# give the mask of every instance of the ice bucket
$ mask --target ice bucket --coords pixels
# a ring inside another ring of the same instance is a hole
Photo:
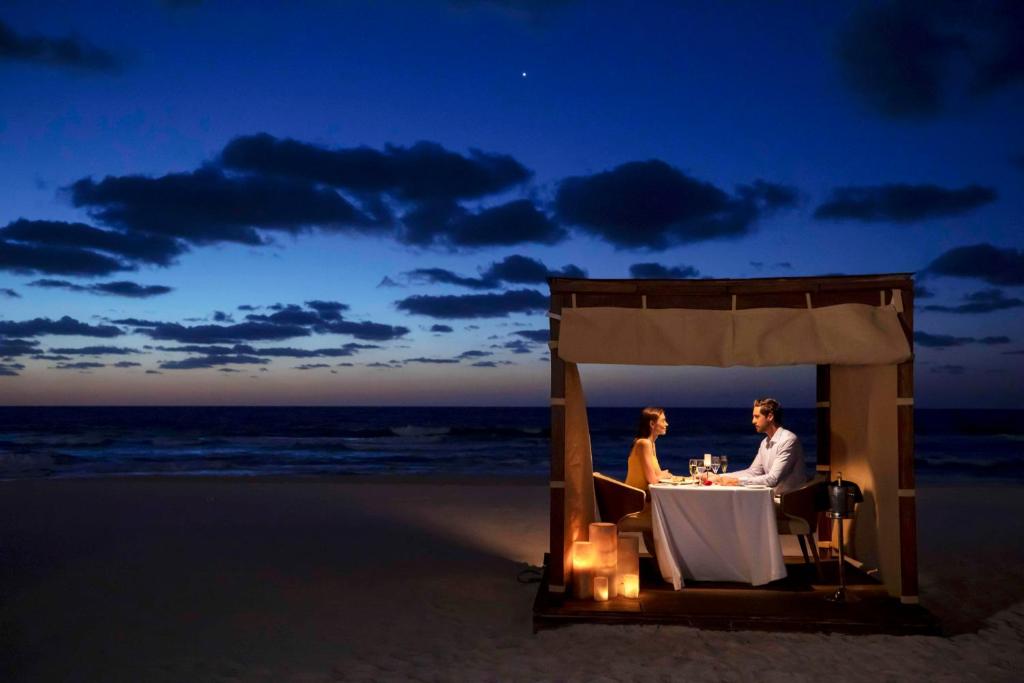
[[[853,516],[855,504],[863,501],[863,495],[858,485],[850,481],[844,481],[841,473],[838,473],[837,480],[832,482],[828,487],[829,495],[829,508],[830,516],[838,518],[849,518]]]

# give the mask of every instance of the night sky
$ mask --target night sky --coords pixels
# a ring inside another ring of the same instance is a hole
[[[331,1],[276,3],[133,0],[74,2],[13,1],[0,5],[0,404],[546,405],[548,393],[546,276],[726,278],[916,272],[916,394],[919,407],[1019,407],[1024,399],[1024,223],[1024,2],[603,2],[523,0]],[[751,369],[585,367],[582,375],[591,405],[746,405],[754,395],[774,395],[791,405],[813,405],[813,368]]]

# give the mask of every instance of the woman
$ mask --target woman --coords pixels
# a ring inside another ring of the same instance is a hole
[[[629,455],[626,484],[648,492],[648,485],[657,483],[661,479],[672,476],[670,471],[661,469],[657,456],[655,443],[658,437],[666,433],[668,425],[663,408],[647,407],[642,410],[638,423],[636,435]]]

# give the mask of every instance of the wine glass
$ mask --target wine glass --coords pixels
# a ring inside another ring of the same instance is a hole
[[[721,455],[719,458],[720,468],[720,472],[723,474],[727,473],[728,465],[728,457],[725,455]]]
[[[689,459],[689,466],[690,476],[693,477],[696,475],[698,462],[697,459]]]
[[[703,481],[705,475],[706,469],[705,465],[704,465],[703,461],[698,461],[696,467],[696,473],[699,481]]]
[[[711,459],[711,469],[713,473],[717,475],[719,471],[720,467],[720,461],[719,456],[713,456]]]

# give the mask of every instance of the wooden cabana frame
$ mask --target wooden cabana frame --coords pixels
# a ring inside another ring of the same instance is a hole
[[[551,417],[550,544],[545,586],[549,594],[563,594],[569,584],[572,531],[566,511],[566,385],[574,381],[558,351],[563,309],[605,307],[631,309],[698,309],[706,311],[739,311],[753,309],[805,309],[813,299],[815,309],[846,304],[882,306],[899,304],[899,322],[911,352],[913,348],[913,286],[912,273],[874,275],[714,280],[603,280],[550,278]],[[903,604],[915,604],[919,601],[916,526],[916,506],[913,457],[913,356],[896,365],[896,413],[899,570],[898,597]],[[817,436],[818,444],[817,470],[832,477],[832,366],[817,364],[816,377]],[[830,546],[831,526],[823,523],[819,531],[819,541],[824,548]]]

